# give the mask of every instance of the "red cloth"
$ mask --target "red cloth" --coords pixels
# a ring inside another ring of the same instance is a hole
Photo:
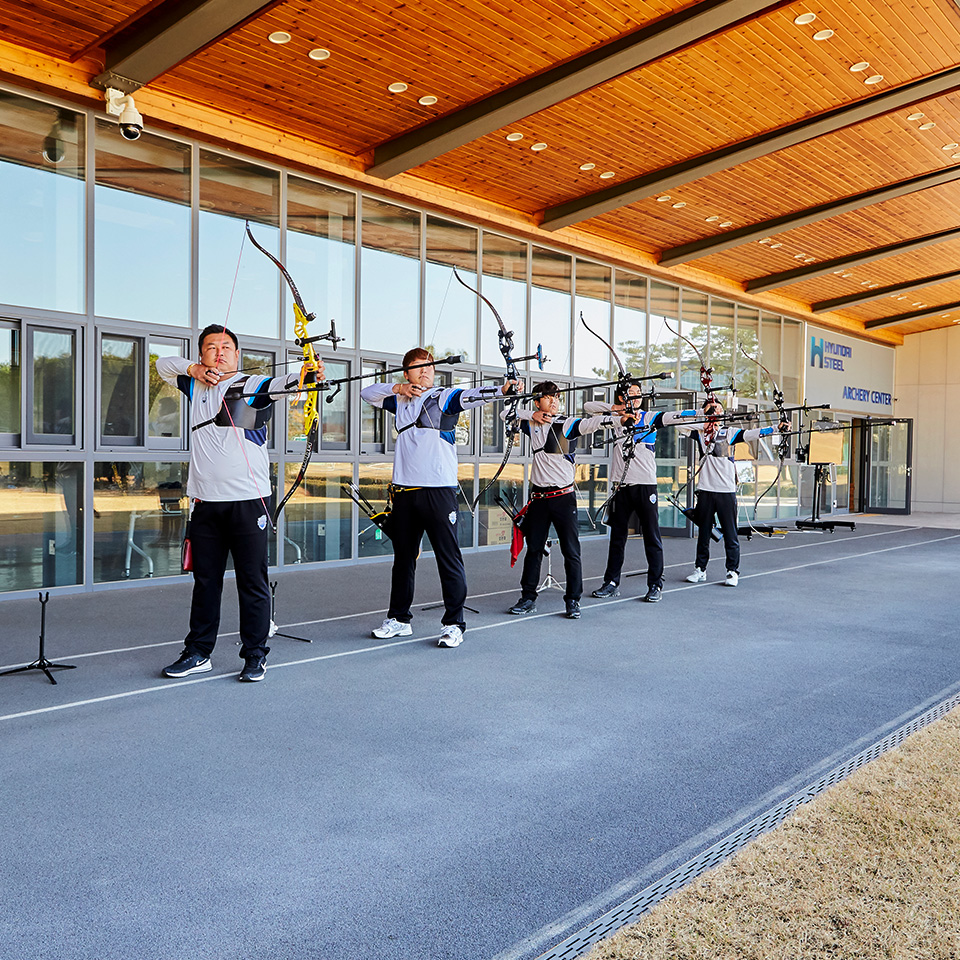
[[[513,567],[524,547],[524,535],[520,526],[522,519],[528,508],[529,502],[513,517],[513,528],[510,555],[511,553],[511,567]]]

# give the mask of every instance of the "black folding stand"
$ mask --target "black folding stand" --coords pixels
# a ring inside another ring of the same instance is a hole
[[[853,531],[856,527],[856,522],[835,520],[820,520],[820,502],[822,490],[825,482],[824,476],[825,468],[830,464],[816,463],[811,464],[814,468],[814,484],[812,514],[810,519],[795,521],[796,529],[801,530],[818,530],[832,533],[836,527],[848,528]]]
[[[278,585],[278,581],[270,582],[271,596],[271,625],[276,626],[275,612],[276,596],[276,589]],[[309,643],[313,642],[311,638],[306,638],[276,631],[270,636],[278,636]]]
[[[35,670],[43,671],[52,684],[57,684],[56,680],[50,672],[50,668],[75,669],[77,665],[69,665],[52,662],[45,657],[45,608],[49,598],[49,591],[45,594],[39,593],[39,599],[41,606],[41,626],[39,638],[39,656],[37,660],[26,666],[16,668],[6,671],[0,672],[0,676]]]

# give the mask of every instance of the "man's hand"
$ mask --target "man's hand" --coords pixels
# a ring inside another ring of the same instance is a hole
[[[216,385],[221,378],[221,373],[218,368],[214,367],[206,366],[200,363],[195,363],[188,368],[188,372],[191,377],[199,382],[209,385]]]
[[[308,361],[304,361],[301,371],[301,375],[300,382],[304,382],[306,374],[310,372],[315,372],[317,381],[322,381],[325,377],[325,367],[322,359],[317,358],[315,362]]]
[[[405,383],[398,383],[394,385],[393,390],[394,394],[408,398],[418,397],[424,392],[424,388],[417,384],[407,382]]]
[[[537,410],[531,413],[531,420],[537,424],[546,425],[552,423],[554,418],[553,415],[539,410]]]
[[[506,380],[501,388],[501,394],[506,396],[515,390],[513,389],[520,386],[520,382],[516,380]]]

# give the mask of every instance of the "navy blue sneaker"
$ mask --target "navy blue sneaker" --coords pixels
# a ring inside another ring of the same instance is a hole
[[[239,676],[239,680],[243,682],[257,682],[262,680],[265,675],[265,670],[266,656],[251,656],[245,658],[245,665]]]
[[[209,658],[197,653],[192,653],[185,647],[180,658],[174,663],[162,669],[162,675],[171,678],[181,678],[193,674],[209,672],[213,669]]]

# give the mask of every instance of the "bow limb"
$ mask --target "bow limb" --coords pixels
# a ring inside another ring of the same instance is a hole
[[[670,332],[686,343],[693,349],[700,364],[700,369],[699,373],[702,387],[707,396],[707,399],[713,399],[715,395],[712,385],[712,379],[713,369],[706,366],[704,358],[700,350],[694,342],[680,332],[679,329],[675,330],[664,318],[664,324]]]

